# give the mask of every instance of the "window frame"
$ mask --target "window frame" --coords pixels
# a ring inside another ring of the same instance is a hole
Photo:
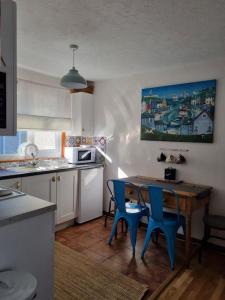
[[[62,132],[56,131],[51,131],[56,133],[56,149],[41,150],[39,149],[38,159],[39,158],[61,158],[62,148]],[[24,156],[24,155],[17,153],[11,154],[0,154],[0,161],[20,160],[29,159],[29,158]],[[40,131],[42,130],[17,130],[20,131],[27,131],[27,136],[28,134],[29,138],[27,138],[27,142],[28,142],[32,143],[34,140],[34,136],[35,132]]]

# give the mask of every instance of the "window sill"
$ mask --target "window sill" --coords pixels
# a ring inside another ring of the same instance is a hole
[[[30,161],[34,160],[32,158],[28,158],[21,156],[17,156],[11,155],[13,156],[8,156],[0,155],[0,163],[4,163],[17,162]],[[57,159],[61,159],[62,157],[57,156],[55,157],[39,157],[36,159],[40,160],[44,160]]]

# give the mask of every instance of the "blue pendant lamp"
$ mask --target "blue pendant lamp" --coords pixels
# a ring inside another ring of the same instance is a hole
[[[69,46],[73,51],[73,66],[66,75],[63,76],[61,80],[61,85],[66,88],[71,89],[83,89],[87,87],[87,83],[85,79],[81,76],[76,68],[75,69],[74,62],[74,58],[75,52],[78,48],[78,46],[73,44]]]

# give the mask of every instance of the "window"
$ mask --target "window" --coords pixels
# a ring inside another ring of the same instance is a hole
[[[16,136],[0,136],[0,155],[9,156],[14,156],[18,155],[18,147],[23,143],[27,142],[36,144],[39,150],[39,157],[60,157],[61,153],[61,133],[53,131],[18,131]]]
[[[27,132],[25,131],[18,131],[16,136],[0,136],[0,155],[8,155],[17,154],[17,150],[20,144],[27,142]]]
[[[61,154],[61,134],[60,132],[48,131],[29,131],[28,134],[28,140],[32,143],[36,144],[39,150],[39,156],[45,157],[48,156],[53,157],[51,156],[59,157]]]

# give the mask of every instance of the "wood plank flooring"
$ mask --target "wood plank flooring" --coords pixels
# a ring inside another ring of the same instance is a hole
[[[156,294],[154,293],[165,281],[175,277],[177,272],[181,270],[183,263],[182,257],[184,252],[184,243],[180,241],[176,242],[177,257],[176,258],[175,272],[170,271],[166,246],[163,238],[159,238],[159,245],[155,245],[151,243],[149,249],[146,253],[145,261],[141,260],[140,256],[146,232],[144,228],[139,228],[136,249],[136,258],[132,257],[129,235],[121,232],[121,226],[118,227],[118,238],[113,241],[112,246],[108,246],[107,242],[111,229],[112,221],[109,219],[107,228],[104,227],[104,219],[102,218],[80,225],[76,225],[60,231],[56,233],[56,240],[84,254],[89,258],[112,269],[121,273],[149,286],[149,293],[144,299],[156,299]],[[214,300],[225,299],[224,294],[224,284],[225,256],[212,252],[204,253],[202,266],[195,262],[191,265],[191,269],[178,274],[172,282],[162,293],[158,299],[206,299]]]
[[[216,251],[216,250],[209,249],[204,252],[203,261],[200,265],[196,257],[192,261],[190,269],[183,270],[168,286],[157,298],[159,300],[174,299],[187,300],[185,299],[198,300],[225,300],[225,255]]]

